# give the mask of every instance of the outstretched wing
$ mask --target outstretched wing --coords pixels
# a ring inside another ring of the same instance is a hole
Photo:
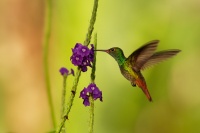
[[[159,42],[159,40],[154,40],[152,41],[151,41],[147,43],[132,53],[127,59],[131,64],[132,65],[132,69],[136,70],[134,71],[139,71],[142,67],[153,54],[157,47],[157,45]]]
[[[167,50],[154,53],[148,60],[149,61],[145,62],[141,68],[141,70],[143,70],[154,65],[159,63],[165,60],[174,56],[181,51],[179,50],[176,49],[172,50]]]

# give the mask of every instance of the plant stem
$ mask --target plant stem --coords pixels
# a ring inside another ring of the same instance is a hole
[[[65,109],[65,103],[66,89],[66,84],[67,76],[65,75],[63,75],[63,84],[62,97],[62,103],[61,108],[62,106],[61,113],[61,119],[63,117]]]
[[[94,0],[94,2],[92,14],[90,21],[90,26],[89,24],[88,30],[85,41],[84,40],[84,45],[87,46],[89,45],[91,38],[94,27],[94,25],[96,20],[98,5],[98,0]]]
[[[51,91],[49,75],[48,60],[48,54],[49,46],[51,31],[51,25],[52,9],[52,0],[46,0],[45,6],[46,4],[45,10],[46,8],[45,13],[45,19],[44,36],[43,43],[44,49],[43,53],[44,67],[45,79],[47,92],[49,105],[50,108],[52,123],[54,129],[56,126],[55,116],[54,111],[52,99],[51,95]]]
[[[92,68],[91,77],[91,82],[94,82],[95,78],[96,64],[96,56],[97,52],[95,52],[94,55],[94,59]],[[96,51],[97,47],[97,32],[94,37],[94,48]]]
[[[69,99],[69,101],[67,105],[66,110],[64,114],[60,124],[56,132],[56,133],[60,133],[62,129],[63,125],[64,127],[65,122],[68,118],[68,115],[70,111],[73,104],[74,99],[76,92],[77,87],[81,73],[81,70],[78,68],[77,68],[74,81],[71,91],[71,95]]]
[[[93,133],[94,129],[93,126],[94,128],[94,100],[92,96],[90,96],[90,115],[89,128],[89,133]]]
[[[56,129],[56,133],[60,133],[63,126],[65,122],[68,118],[69,113],[73,104],[74,98],[76,93],[77,87],[81,73],[81,69],[78,67],[76,71],[76,73],[73,85],[71,91],[72,92],[68,103],[66,109],[66,111],[62,120],[57,130]],[[87,46],[89,45],[91,38],[94,27],[95,21],[96,21],[96,17],[98,5],[98,0],[94,0],[94,2],[92,14],[90,21],[90,26],[89,24],[88,30],[85,41],[84,40],[84,45]]]
[[[66,87],[67,75],[64,74],[63,77],[63,84],[62,97],[62,103],[61,108],[62,106],[61,113],[61,119],[62,119],[65,112],[64,113],[65,109],[65,105],[66,106],[65,102],[66,92]],[[65,125],[63,125],[62,130],[63,133],[67,132],[65,130]]]
[[[94,100],[92,96],[90,94],[90,116],[89,129],[89,133],[93,133],[94,131]],[[94,59],[92,68],[91,77],[91,82],[94,83],[95,78],[96,64],[96,53],[98,52],[95,52],[94,55]],[[94,37],[94,48],[96,51],[97,47],[97,32]]]

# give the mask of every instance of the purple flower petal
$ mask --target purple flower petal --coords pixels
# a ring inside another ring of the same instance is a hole
[[[82,72],[86,72],[87,70],[87,66],[80,66]]]
[[[77,54],[73,54],[75,55],[72,55],[71,59],[73,64],[76,66],[78,66],[82,64],[83,57]]]
[[[94,100],[98,99],[99,98],[101,102],[102,100],[102,92],[98,90],[98,93],[93,93],[93,96]]]
[[[83,46],[82,45],[81,43],[76,43],[75,47],[73,48],[75,49],[72,49],[73,54],[76,54],[78,51],[79,47]]]
[[[75,66],[79,66],[80,67],[82,72],[86,72],[87,70],[87,66],[88,66],[92,67],[91,62],[93,62],[94,58],[94,46],[95,45],[91,44],[91,49],[90,49],[86,46],[84,46],[80,43],[76,43],[75,47],[72,50],[73,53],[71,57],[70,58],[70,59]]]
[[[91,49],[90,50],[91,54],[94,54],[94,46],[95,45],[91,44]]]
[[[89,53],[88,60],[92,62],[94,61],[94,55],[90,54]]]
[[[90,51],[87,46],[80,45],[82,46],[79,46],[77,53],[83,57],[88,56],[90,52]]]
[[[89,91],[90,89],[91,91],[92,93],[96,88],[97,90],[96,84],[92,83],[87,87]]]
[[[80,97],[83,99],[85,99],[88,95],[87,96],[88,92],[87,88],[84,88],[80,93]]]
[[[77,49],[83,45],[80,43],[76,43],[75,47],[73,48]]]
[[[84,99],[83,104],[86,106],[90,106],[89,97],[88,97]]]
[[[61,69],[59,70],[62,76],[63,75],[68,75],[69,73],[68,69],[64,68],[66,67],[61,67],[63,68],[59,68]]]
[[[92,83],[86,88],[91,91],[92,91],[92,95],[94,100],[98,99],[99,98],[102,102],[102,93],[96,85],[97,84]]]
[[[101,102],[102,100],[103,102],[102,98],[103,100],[102,95],[102,91],[100,91],[98,87],[97,87],[95,83],[90,83],[92,84],[88,85],[88,87],[83,89],[80,94],[80,97],[84,100],[83,103],[85,106],[90,106],[89,98],[90,94],[93,98],[95,100],[99,98]]]
[[[84,57],[82,63],[83,66],[91,66],[90,62],[87,57]]]
[[[94,61],[94,45],[92,43],[91,46],[92,48],[90,50],[90,54],[88,56],[88,60],[92,62]]]

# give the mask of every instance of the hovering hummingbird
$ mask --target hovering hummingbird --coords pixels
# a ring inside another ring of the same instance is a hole
[[[174,56],[181,51],[177,49],[166,50],[157,52],[155,52],[155,51],[159,42],[159,40],[154,40],[145,44],[139,48],[135,51],[127,58],[124,55],[123,50],[117,47],[114,47],[107,50],[94,50],[97,51],[102,51],[107,53],[113,57],[117,62],[119,66],[120,70],[122,74],[126,79],[130,81],[132,86],[135,87],[136,85],[140,88],[141,88],[144,93],[150,102],[152,99],[149,92],[147,88],[146,82],[141,72],[141,70],[145,70],[144,69],[154,65],[166,59],[170,58]]]

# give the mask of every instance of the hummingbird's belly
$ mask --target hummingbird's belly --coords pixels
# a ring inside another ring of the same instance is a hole
[[[136,81],[134,80],[138,77],[137,74],[131,69],[133,68],[129,68],[123,67],[125,68],[121,67],[120,68],[121,72],[124,77],[128,80],[132,82],[132,81]]]

